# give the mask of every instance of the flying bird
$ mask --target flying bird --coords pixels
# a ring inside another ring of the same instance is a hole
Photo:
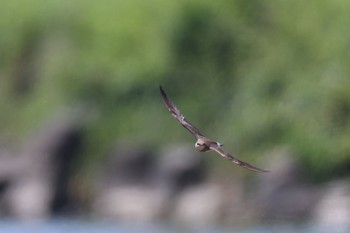
[[[167,108],[171,114],[173,116],[180,122],[182,126],[188,130],[189,132],[195,136],[197,140],[195,144],[195,147],[198,151],[203,152],[211,150],[216,152],[223,157],[242,167],[253,171],[260,172],[268,172],[268,170],[264,170],[256,167],[238,159],[222,149],[222,144],[216,141],[207,138],[193,125],[188,121],[176,106],[166,94],[162,87],[160,85],[160,93],[163,100]]]

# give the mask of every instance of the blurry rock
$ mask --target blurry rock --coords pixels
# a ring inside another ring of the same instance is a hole
[[[167,218],[173,209],[178,193],[194,184],[198,184],[203,178],[203,165],[200,157],[196,154],[194,154],[193,149],[186,146],[176,146],[167,148],[160,153],[158,162],[151,152],[139,143],[118,143],[115,150],[108,157],[105,165],[106,169],[99,180],[97,197],[93,207],[100,215],[128,222],[153,222],[163,218]]]
[[[1,148],[0,155],[0,216],[8,216],[10,212],[10,207],[7,198],[7,193],[10,187],[11,182],[21,168],[18,160],[18,156],[17,156],[12,152],[2,149]]]
[[[303,172],[297,161],[293,157],[292,153],[285,148],[281,148],[272,152],[270,159],[271,163],[267,166],[271,172],[262,174],[257,195],[258,204],[261,209],[261,215],[266,220],[278,220],[282,221],[286,220],[291,221],[306,221],[310,216],[311,212],[319,197],[318,189],[304,179],[302,174]]]
[[[201,155],[194,150],[193,145],[185,144],[178,144],[165,147],[159,154],[158,171],[156,179],[157,187],[160,191],[162,195],[163,201],[161,217],[167,219],[175,216],[174,212],[177,208],[178,202],[177,198],[182,195],[183,192],[203,182],[206,175],[206,169],[203,158]]]
[[[116,219],[120,221],[132,223],[139,222],[153,222],[158,220],[160,214],[162,209],[163,199],[160,192],[152,187],[143,185],[142,186],[134,185],[121,185],[123,186],[111,187],[107,188],[103,190],[98,194],[96,202],[94,204],[94,208],[96,212],[100,215],[104,217]]]
[[[158,182],[162,183],[170,188],[173,192],[177,192],[182,190],[188,187],[199,183],[203,181],[206,174],[206,170],[202,156],[194,150],[193,146],[187,144],[181,145],[175,145],[169,146],[163,149],[160,154],[159,171],[157,176]]]
[[[76,157],[81,141],[81,122],[76,115],[68,115],[64,114],[53,118],[31,137],[28,143],[22,147],[22,151],[16,158],[11,166],[17,167],[14,173],[9,180],[10,185],[6,194],[12,214],[17,217],[24,218],[40,218],[48,216],[52,211],[56,212],[69,203],[68,182],[70,175],[72,163]],[[4,167],[0,169],[4,172]]]
[[[330,183],[322,192],[322,197],[320,201],[316,206],[313,212],[313,222],[317,225],[324,227],[330,227],[339,229],[340,226],[345,228],[350,226],[350,188],[349,181],[343,180],[334,182]]]
[[[161,201],[160,194],[157,189],[154,189],[154,185],[156,166],[153,153],[146,147],[141,144],[133,142],[127,142],[123,141],[118,143],[113,151],[109,154],[103,167],[105,168],[99,179],[97,186],[98,192],[93,207],[98,214],[108,218],[112,218],[128,222],[145,222],[154,221],[158,216],[160,211]]]
[[[204,184],[198,185],[189,188],[184,191],[178,197],[175,205],[174,206],[173,217],[176,222],[187,225],[204,227],[207,226],[212,226],[221,222],[221,218],[223,213],[223,204],[222,190],[218,186],[210,184]]]
[[[102,176],[100,182],[107,186],[120,185],[125,185],[136,184],[136,185],[149,183],[153,178],[154,173],[155,169],[155,161],[153,153],[146,147],[139,143],[122,141],[118,143],[112,151],[107,157],[106,162],[102,166],[104,167]]]
[[[19,157],[15,152],[11,152],[4,149],[1,149],[0,154],[0,183],[5,182],[12,179],[17,176],[18,172],[19,171],[23,168],[22,165],[22,158]]]
[[[16,181],[14,185],[10,187],[8,194],[11,207],[11,214],[18,218],[25,219],[35,219],[48,217],[50,213],[50,206],[52,199],[53,195],[53,191],[48,177],[44,178],[29,176],[23,176]]]

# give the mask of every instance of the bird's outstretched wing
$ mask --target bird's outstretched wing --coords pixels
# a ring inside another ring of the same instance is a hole
[[[211,146],[210,144],[210,149],[216,152],[222,156],[230,160],[234,163],[240,166],[253,171],[260,172],[269,172],[268,170],[264,170],[256,167],[240,160],[234,157],[230,154],[221,149],[222,148],[218,145],[212,144]]]
[[[190,132],[197,138],[199,137],[203,137],[203,136],[195,126],[194,126],[186,120],[184,116],[176,106],[170,99],[166,94],[161,86],[160,87],[160,93],[165,104],[170,113],[181,123],[184,128],[185,128]]]

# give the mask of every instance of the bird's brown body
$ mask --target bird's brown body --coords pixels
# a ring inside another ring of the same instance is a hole
[[[201,152],[205,152],[211,149],[210,148],[210,147],[217,146],[221,147],[221,144],[217,142],[204,137],[198,137],[198,138],[195,144],[195,148],[199,151]]]

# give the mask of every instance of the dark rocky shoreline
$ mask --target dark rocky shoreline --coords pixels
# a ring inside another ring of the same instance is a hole
[[[86,215],[128,222],[148,222],[167,221],[190,225],[203,226],[217,224],[250,224],[256,222],[313,222],[319,225],[343,224],[350,225],[350,185],[346,178],[316,185],[305,179],[300,165],[286,148],[273,150],[266,165],[272,172],[264,174],[260,173],[254,174],[254,182],[248,185],[244,176],[238,176],[228,182],[226,180],[219,182],[210,178],[210,170],[204,161],[205,157],[195,151],[192,145],[187,144],[169,145],[158,151],[149,148],[141,144],[135,145],[131,142],[119,141],[101,165],[101,170],[91,182],[93,191],[88,201],[79,199],[79,195],[73,192],[79,187],[72,188],[73,165],[79,159],[83,136],[83,126],[77,117],[58,117],[51,121],[31,137],[18,153],[7,151],[3,147],[0,153],[0,214],[4,217],[13,217],[21,219],[43,219],[58,215]]]

